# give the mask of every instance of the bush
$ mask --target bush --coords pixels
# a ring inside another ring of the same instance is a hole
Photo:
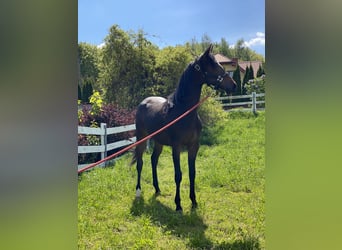
[[[100,137],[95,135],[85,135],[81,134],[83,135],[78,135],[78,145],[81,146],[100,145]],[[78,164],[83,164],[95,162],[99,160],[100,160],[100,153],[90,153],[86,154],[78,154]],[[88,127],[99,127],[97,123],[94,121],[90,121],[91,125]]]
[[[121,108],[117,105],[113,104],[103,104],[101,103],[100,107],[94,103],[93,106],[83,106],[82,110],[78,113],[79,118],[78,123],[79,126],[94,127],[100,127],[100,123],[106,123],[108,128],[132,124],[135,122],[135,111]],[[100,141],[100,137],[93,135],[78,135],[78,145],[99,145]],[[93,153],[89,154],[79,154],[78,160],[79,164],[83,164],[96,161],[100,159],[100,153]],[[129,138],[134,136],[134,131],[124,132],[124,133],[109,135],[107,137],[107,144],[117,141]],[[115,150],[111,151],[108,151],[108,155],[115,152]]]
[[[251,80],[247,83],[245,84],[245,88],[247,92],[247,94],[252,94],[252,92],[261,93],[265,93],[265,75],[262,76],[262,77]],[[257,97],[257,101],[264,101],[265,99],[265,97],[263,96],[261,97]],[[258,104],[258,107],[265,107],[265,104]]]
[[[114,104],[106,104],[108,105],[104,105],[97,119],[100,123],[107,123],[107,127],[114,127],[133,124],[135,123],[135,110],[130,110],[122,108]],[[135,131],[128,131],[130,132],[126,132],[118,134],[108,135],[107,138],[107,143],[111,143],[117,141],[129,138],[134,136]]]
[[[210,97],[203,103],[199,109],[199,115],[201,119],[203,127],[201,136],[200,141],[201,144],[210,145],[216,144],[218,141],[219,133],[225,121],[227,121],[227,113],[222,108],[221,103],[213,98],[217,96],[214,90],[213,91],[210,87],[204,86],[202,92],[202,96],[210,95]]]
[[[211,89],[210,87],[204,86],[202,92],[202,98],[209,95],[210,96],[200,107],[198,111],[199,115],[204,126],[209,127],[215,125],[217,122],[222,120],[226,118],[227,116],[226,112],[222,109],[221,103],[215,100],[214,98],[218,96],[215,90]]]
[[[252,92],[261,93],[265,93],[265,76],[248,81],[244,86],[247,94],[251,94]]]

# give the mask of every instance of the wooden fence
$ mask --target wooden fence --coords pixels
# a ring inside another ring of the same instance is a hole
[[[78,134],[96,135],[100,137],[100,145],[84,146],[78,146],[78,154],[97,153],[101,153],[101,159],[107,158],[107,153],[108,151],[123,147],[131,144],[136,141],[136,137],[133,137],[126,140],[117,141],[109,144],[107,144],[107,135],[116,134],[130,131],[135,130],[135,124],[127,125],[118,127],[108,128],[107,127],[106,123],[101,123],[101,127],[97,128],[78,126]],[[82,168],[92,163],[86,164],[78,165],[78,169]],[[104,163],[99,165],[104,167]]]
[[[222,106],[223,108],[230,107],[246,107],[250,106],[251,107],[244,110],[249,110],[255,113],[258,109],[257,105],[260,104],[265,104],[265,98],[261,97],[265,97],[265,93],[261,93],[257,94],[256,92],[251,93],[253,94],[247,95],[230,96],[224,97],[219,97],[215,99],[221,102],[222,102]],[[232,102],[232,100],[236,100],[237,99],[248,99],[248,101],[238,102]],[[264,100],[259,100],[262,98]],[[264,108],[265,107],[261,108],[264,109]]]
[[[112,150],[126,146],[136,142],[136,137],[133,137],[126,140],[117,141],[109,144],[107,144],[107,135],[116,134],[135,130],[135,124],[132,124],[118,127],[108,128],[107,127],[106,123],[101,123],[101,127],[97,128],[78,126],[78,134],[95,135],[100,136],[100,145],[84,146],[78,146],[78,154],[97,153],[101,153],[101,159],[107,158],[107,152]],[[265,93],[257,94],[254,92],[250,95],[231,96],[225,97],[220,97],[215,100],[221,101],[223,107],[230,107],[243,106],[250,105],[251,107],[244,110],[250,110],[253,112],[257,112],[257,104],[264,104],[266,100],[257,100],[257,98],[264,97]],[[249,101],[241,102],[231,102],[235,99],[249,99]],[[78,165],[78,169],[82,168],[92,163]],[[99,165],[104,166],[105,162]]]

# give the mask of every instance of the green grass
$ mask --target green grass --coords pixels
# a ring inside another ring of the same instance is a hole
[[[182,214],[175,212],[174,196],[175,192],[174,173],[170,148],[166,147],[160,157],[158,168],[159,183],[162,194],[158,197],[154,197],[150,160],[150,153],[144,153],[144,165],[142,175],[142,195],[141,199],[135,199],[136,172],[134,167],[128,166],[132,155],[127,155],[116,162],[115,166],[104,168],[98,168],[82,174],[79,179],[78,221],[79,249],[265,249],[264,174],[265,114],[261,111],[257,117],[250,113],[238,112],[232,112],[224,123],[218,124],[211,130],[218,136],[214,144],[210,146],[202,145],[199,151],[197,159],[196,193],[199,206],[195,211],[191,211],[191,202],[189,198],[189,185],[186,153],[181,153],[181,161],[183,176],[181,187],[181,194],[183,210]]]

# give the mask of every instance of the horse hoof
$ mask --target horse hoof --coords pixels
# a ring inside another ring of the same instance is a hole
[[[160,189],[159,191],[156,191],[155,193],[155,197],[159,197],[157,196],[161,195]]]
[[[198,208],[198,206],[197,202],[192,204],[192,208],[193,210]]]
[[[141,189],[138,188],[136,191],[136,198],[140,198],[141,194]]]
[[[176,208],[176,212],[180,213],[181,215],[183,212],[182,206],[181,208],[180,206]]]

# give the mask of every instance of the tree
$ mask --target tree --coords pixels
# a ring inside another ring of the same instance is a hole
[[[151,90],[152,93],[161,95],[162,96],[166,96],[175,90],[182,73],[186,67],[193,58],[188,48],[184,46],[178,46],[174,47],[167,47],[159,51],[157,55],[156,60],[155,77],[156,83]]]
[[[263,56],[259,54],[247,47],[246,48],[245,42],[243,39],[239,39],[234,46],[234,47],[232,50],[232,56],[238,58],[243,61],[253,61],[251,60],[257,61],[261,61],[263,62],[265,60]]]
[[[103,49],[101,72],[99,80],[104,91],[104,100],[108,103],[115,103],[125,108],[129,108],[136,107],[143,98],[149,95],[148,92],[150,88],[154,85],[154,76],[156,60],[156,51],[159,49],[146,39],[145,34],[142,29],[135,33],[133,32],[127,33],[119,28],[119,26],[115,25],[110,28],[109,33],[105,39],[105,45]]]
[[[242,88],[242,95],[245,95],[246,93],[245,84],[248,83],[249,78],[250,74],[250,72],[249,74],[250,70],[249,66],[246,66],[245,74],[243,79]]]
[[[229,47],[228,43],[225,38],[221,38],[221,41],[219,45],[219,53],[220,53],[225,56],[228,56],[229,52]]]
[[[221,40],[219,44],[218,45],[219,49],[219,53],[220,53],[225,56],[229,58],[230,58],[234,57],[233,50],[234,49],[229,48],[229,45],[225,38],[221,38]]]
[[[235,57],[240,59],[241,60],[249,60],[249,58],[246,52],[246,49],[244,45],[244,41],[243,39],[239,39],[236,43],[234,47],[234,53]]]
[[[202,52],[202,47],[200,43],[199,43],[195,37],[191,39],[191,41],[186,43],[185,46],[190,52],[194,57],[198,55]]]
[[[250,79],[254,79],[254,71],[252,65],[250,65],[248,75],[248,80],[246,81],[252,80]]]
[[[82,87],[82,103],[88,103],[89,101],[89,96],[87,90],[87,84],[83,84]]]
[[[80,85],[78,83],[78,100],[82,100],[82,94]]]
[[[245,72],[243,80],[243,84],[247,83],[249,79],[249,66],[246,66]]]
[[[103,53],[101,59],[101,65],[100,69],[99,82],[103,91],[104,98],[105,102],[110,103],[114,102],[123,106],[124,107],[128,106],[129,91],[128,91],[130,83],[129,79],[129,70],[132,64],[135,60],[134,55],[133,46],[127,33],[120,29],[118,25],[114,25],[110,28],[109,33],[105,39],[105,45],[103,48]]]
[[[201,42],[202,52],[206,50],[209,46],[209,45],[213,43],[212,40],[207,33],[205,33],[202,35]]]
[[[78,46],[78,56],[80,79],[80,83],[82,87],[86,83],[84,82],[89,82],[97,88],[96,83],[99,76],[99,58],[100,60],[99,54],[99,50],[96,46],[85,43],[79,43]]]
[[[236,95],[241,95],[242,93],[241,77],[240,72],[240,68],[238,64],[237,67],[235,71],[233,73],[233,79],[236,83],[237,85],[236,90],[237,88],[236,92]]]
[[[263,71],[261,66],[260,64],[257,72],[257,75],[255,76],[260,77],[262,74],[263,76]]]
[[[81,99],[83,103],[89,103],[89,99],[90,97],[93,93],[93,88],[91,82],[86,82],[83,84],[82,91],[82,99]]]
[[[129,106],[131,107],[135,106],[146,97],[149,96],[155,82],[154,77],[155,68],[156,62],[156,51],[159,49],[146,39],[145,34],[143,30],[139,30],[137,34],[131,34],[131,38],[133,45],[134,56],[135,60],[132,63],[131,67],[133,68],[129,69],[131,77],[130,81],[131,81],[129,92],[131,98]]]
[[[260,76],[265,75],[265,72],[262,66],[263,65],[259,65],[259,67],[257,73],[257,77],[262,77]]]

